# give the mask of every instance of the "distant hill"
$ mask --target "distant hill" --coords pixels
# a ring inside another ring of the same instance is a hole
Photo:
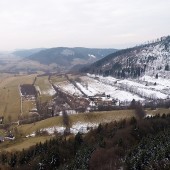
[[[167,76],[170,78],[169,72],[170,70],[170,36],[166,36],[168,37],[162,37],[152,42],[142,45],[118,51],[109,55],[102,59],[87,67],[85,67],[80,71],[84,72],[88,72],[96,74],[101,74],[105,76],[111,75],[116,77],[123,78],[131,77],[135,78],[145,74],[156,76],[160,75],[161,76]]]
[[[25,57],[27,57],[34,54],[39,52],[40,51],[46,49],[44,48],[36,48],[34,49],[27,49],[17,50],[12,53],[13,55],[24,58]]]
[[[54,48],[42,50],[28,57],[27,58],[27,59],[39,62],[41,64],[47,65],[52,64],[57,64],[58,66],[70,68],[78,64],[84,64],[91,63],[100,59],[108,55],[109,54],[114,52],[118,50],[114,49],[102,49],[84,48],[78,47],[74,48],[60,47],[56,48]]]
[[[99,49],[83,48],[79,47],[75,48],[59,47],[55,47],[57,48],[43,49],[41,48],[25,50],[18,50],[11,53],[2,53],[0,56],[0,71],[3,72],[34,72],[38,71],[51,72],[64,72],[69,71],[73,67],[72,71],[79,70],[76,68],[81,68],[85,65],[88,65],[118,50],[114,49]]]

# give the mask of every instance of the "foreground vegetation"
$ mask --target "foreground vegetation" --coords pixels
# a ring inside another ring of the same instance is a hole
[[[32,121],[33,123],[21,125],[15,124],[9,125],[9,129],[5,129],[7,126],[0,130],[0,135],[5,136],[7,131],[12,131],[16,138],[14,141],[6,141],[0,144],[0,169],[49,169],[72,170],[83,170],[87,169],[94,170],[98,169],[105,170],[111,170],[123,168],[126,169],[170,169],[170,138],[170,119],[168,105],[167,109],[163,108],[153,108],[151,109],[145,108],[145,112],[141,107],[141,105],[132,102],[132,105],[128,109],[120,110],[94,112],[77,114],[68,116],[69,120],[69,127],[77,123],[93,123],[100,124],[97,129],[92,129],[89,133],[85,135],[78,133],[76,136],[68,134],[63,134],[65,135],[55,133],[55,137],[51,136],[46,133],[30,138],[26,138],[25,136],[45,128],[56,126],[65,126],[62,116],[53,117],[40,121]],[[17,121],[20,114],[20,98],[18,90],[18,85],[24,83],[32,84],[34,82],[38,87],[39,85],[41,91],[47,91],[51,86],[47,76],[35,78],[35,75],[18,76],[0,77],[0,107],[1,115],[5,117],[5,123]],[[23,116],[27,116],[29,109],[34,107],[35,102],[29,101],[23,101]],[[50,80],[54,83],[65,81],[66,77],[61,75],[60,77],[52,76]],[[38,101],[44,103],[52,99],[52,96],[44,95],[38,96]],[[145,113],[151,116],[153,115],[156,117],[147,118],[143,119]],[[70,79],[74,79],[78,77],[74,76],[68,75]],[[102,107],[103,110],[107,108]]]
[[[170,142],[169,138],[170,134],[170,116],[168,113],[167,115],[157,116],[151,118],[141,119],[137,119],[133,117],[130,119],[126,119],[119,121],[115,121],[101,125],[101,123],[97,129],[91,130],[88,134],[84,135],[79,133],[75,136],[69,136],[56,134],[56,137],[42,144],[41,142],[26,150],[9,153],[7,152],[1,152],[0,157],[0,163],[2,168],[12,169],[49,169],[72,170],[84,170],[88,169],[93,170],[99,169],[104,170],[115,170],[120,168],[129,169],[170,169]]]

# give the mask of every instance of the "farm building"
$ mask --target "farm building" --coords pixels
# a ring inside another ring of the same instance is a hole
[[[20,93],[22,97],[28,100],[35,100],[36,93],[36,89],[35,89],[34,85],[30,84],[22,84],[24,85],[20,85]]]
[[[0,124],[3,124],[4,118],[4,116],[0,116]]]
[[[0,143],[3,142],[4,142],[4,137],[0,136]]]

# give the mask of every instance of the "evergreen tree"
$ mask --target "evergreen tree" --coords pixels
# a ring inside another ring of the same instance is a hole
[[[169,71],[170,69],[168,63],[165,67],[165,71]]]
[[[158,72],[155,77],[157,80],[158,78]]]

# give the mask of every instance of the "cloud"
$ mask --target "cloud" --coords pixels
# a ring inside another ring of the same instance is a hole
[[[75,46],[98,47],[111,47],[122,48],[129,45],[138,43],[161,36],[169,34],[170,26],[169,19],[170,21],[170,1],[164,0],[108,0],[56,0],[11,0],[0,0],[0,21],[1,25],[0,34],[1,42],[0,50],[8,50],[16,48],[54,47],[55,46]]]

